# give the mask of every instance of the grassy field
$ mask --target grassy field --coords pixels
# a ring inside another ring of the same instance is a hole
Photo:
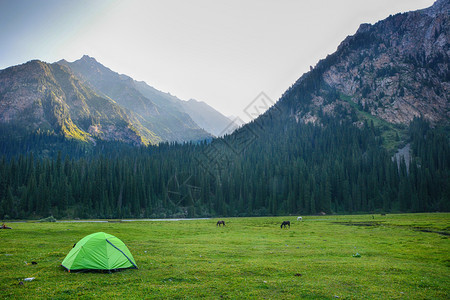
[[[217,219],[203,220],[103,223],[8,223],[13,230],[0,230],[0,299],[48,298],[53,299],[78,298],[193,298],[316,299],[450,299],[450,213],[427,214],[334,216],[305,216],[301,222],[294,217],[226,218],[226,227],[216,227]],[[59,265],[75,243],[87,234],[103,231],[117,236],[128,246],[138,265],[138,270],[129,269],[113,273],[68,273]],[[282,220],[291,220],[291,229],[279,229]],[[18,284],[26,277],[36,277],[33,281]]]

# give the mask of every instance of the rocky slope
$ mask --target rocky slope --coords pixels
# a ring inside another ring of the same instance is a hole
[[[86,141],[95,138],[106,140],[118,140],[133,144],[155,143],[161,140],[154,133],[145,128],[134,118],[128,115],[126,111],[110,99],[100,96],[84,84],[67,68],[58,64],[49,64],[35,60],[24,64],[8,68],[0,71],[0,124],[27,131],[34,131],[38,130],[54,132],[68,137]]]
[[[352,118],[355,122],[374,117],[392,124],[402,124],[407,125],[416,117],[422,117],[434,124],[449,122],[450,116],[449,106],[450,78],[449,59],[450,55],[449,38],[450,25],[449,12],[450,0],[438,0],[431,8],[391,16],[373,25],[362,24],[355,35],[347,37],[339,46],[336,52],[319,62],[311,71],[300,78],[282,97],[278,107],[286,108],[290,116],[298,121],[320,123],[321,119],[326,115]]]

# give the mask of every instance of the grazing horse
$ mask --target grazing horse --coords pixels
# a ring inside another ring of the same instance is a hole
[[[217,226],[221,227],[219,226],[221,225],[225,226],[225,222],[223,220],[219,220],[216,225]]]
[[[281,228],[283,228],[283,225],[285,229],[287,224],[288,227],[289,226],[290,229],[290,221],[283,221],[280,227]]]
[[[297,219],[298,222],[299,220],[302,221],[302,217],[300,215]]]

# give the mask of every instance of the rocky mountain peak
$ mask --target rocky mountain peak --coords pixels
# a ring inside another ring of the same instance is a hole
[[[98,63],[96,59],[85,54],[86,55],[84,55],[78,60],[86,63]]]
[[[294,109],[289,108],[296,120],[306,122],[320,122],[321,114],[344,117],[353,111],[353,118],[365,119],[376,117],[389,123],[407,125],[416,117],[424,118],[432,123],[450,122],[450,107],[448,99],[450,92],[450,49],[448,33],[450,32],[450,18],[448,12],[450,0],[438,0],[432,7],[422,10],[394,15],[373,25],[363,23],[354,35],[347,37],[339,46],[336,52],[319,62],[312,71],[302,76],[292,88],[286,93],[284,98],[298,99],[294,105]]]
[[[431,17],[435,17],[439,14],[447,14],[447,16],[450,12],[450,1],[446,0],[437,0],[431,7],[421,10],[418,11],[426,14],[430,16]]]
[[[361,23],[356,33],[357,34],[361,34],[365,32],[369,31],[372,25],[368,23]]]
[[[85,141],[95,138],[107,140],[119,140],[133,144],[144,144],[144,140],[134,127],[135,121],[126,115],[125,111],[110,99],[101,97],[83,83],[66,67],[57,63],[49,64],[38,60],[34,60],[23,64],[5,69],[0,74],[0,124],[5,124],[17,129],[31,132],[39,130],[53,132],[67,137]]]

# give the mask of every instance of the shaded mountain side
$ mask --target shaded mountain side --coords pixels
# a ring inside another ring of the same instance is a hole
[[[194,140],[202,140],[212,136],[202,129],[191,119],[189,115],[180,110],[177,105],[173,105],[165,94],[141,82],[137,82],[128,76],[117,73],[99,63],[93,58],[86,55],[80,59],[70,63],[64,60],[57,62],[68,67],[99,94],[109,97],[125,108],[132,112],[142,125],[153,132],[165,141],[176,141],[180,142]]]
[[[147,98],[152,100],[152,101],[158,108],[159,112],[161,112],[158,118],[153,118],[152,121],[156,122],[166,129],[167,134],[172,134],[174,138],[168,140],[181,141],[175,137],[183,132],[187,128],[192,136],[191,140],[201,140],[207,138],[211,138],[211,132],[206,128],[202,128],[193,120],[191,116],[180,107],[180,103],[183,101],[172,95],[160,91],[150,86],[142,81],[134,81],[134,85],[139,92]]]
[[[151,99],[159,107],[165,107],[169,113],[171,113],[174,117],[179,118],[187,113],[196,125],[215,136],[226,133],[229,134],[237,128],[232,122],[232,121],[216,110],[204,102],[200,102],[192,99],[188,101],[184,101],[170,94],[159,91],[143,82],[136,82],[136,86],[142,94]]]
[[[65,67],[58,64],[49,64],[35,60],[21,65],[5,69],[0,72],[0,122],[33,131],[39,130],[44,131],[52,131],[70,138],[86,141],[93,138],[107,140],[117,140],[135,144],[155,143],[159,141],[158,137],[152,132],[145,128],[135,119],[129,116],[126,111],[110,99],[102,97],[85,85]]]
[[[233,121],[226,117],[210,106],[204,102],[195,100],[194,98],[189,100],[180,102],[183,108],[193,119],[200,127],[205,129],[212,133],[216,137],[225,135],[226,134],[231,134],[238,127]]]

